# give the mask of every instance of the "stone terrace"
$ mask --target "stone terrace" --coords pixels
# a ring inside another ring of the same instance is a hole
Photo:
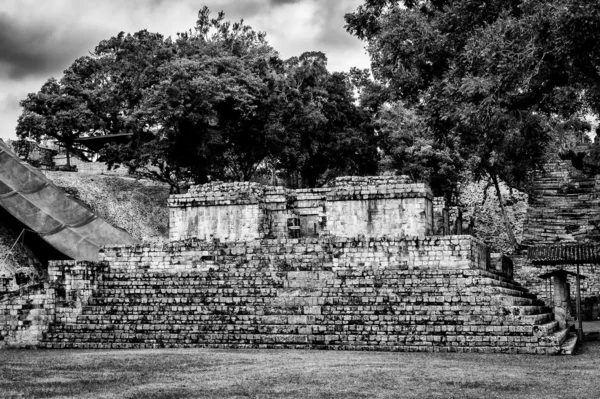
[[[104,255],[111,268],[95,276],[93,283],[80,276],[70,281],[64,297],[80,297],[77,287],[96,286],[87,304],[51,326],[41,346],[48,348],[148,348],[159,347],[294,348],[413,351],[462,351],[553,354],[571,351],[575,341],[567,338],[567,329],[560,331],[550,312],[526,290],[491,265],[486,247],[470,236],[389,239],[343,238],[290,240],[284,239],[245,243],[210,243],[194,240],[169,244],[161,248],[154,246],[107,249]],[[53,268],[64,272],[54,274],[54,279],[64,279],[63,273],[73,268],[72,264],[57,262]]]

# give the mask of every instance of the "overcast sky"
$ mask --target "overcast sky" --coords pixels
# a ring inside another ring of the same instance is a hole
[[[21,109],[18,104],[29,92],[37,92],[49,77],[61,78],[63,72],[75,59],[88,53],[102,40],[109,38],[121,31],[131,33],[144,29],[175,38],[177,32],[188,30],[195,25],[198,11],[206,4],[215,14],[221,10],[225,11],[226,19],[236,21],[242,18],[257,31],[265,31],[269,42],[285,59],[306,51],[323,51],[328,57],[330,71],[344,71],[353,66],[369,68],[369,61],[364,50],[364,44],[347,33],[344,28],[344,14],[355,10],[364,0],[112,0],[0,0],[0,138],[15,138],[14,131]]]

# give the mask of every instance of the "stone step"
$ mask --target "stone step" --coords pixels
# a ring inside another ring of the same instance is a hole
[[[528,305],[524,306],[513,306],[511,310],[512,314],[516,316],[530,315],[534,315],[548,313],[552,312],[548,307],[536,305]]]
[[[521,320],[526,324],[533,325],[539,325],[544,324],[550,322],[554,320],[554,314],[552,313],[540,313],[542,314],[529,315],[525,315],[521,316]]]
[[[489,297],[477,298],[480,305],[498,304],[488,296],[492,288],[466,290],[459,294],[448,292],[397,291],[392,293],[386,293],[384,298],[385,302],[377,302],[375,298],[383,298],[375,292],[367,293],[361,296],[356,295],[345,297],[341,297],[334,295],[326,295],[309,297],[303,294],[299,289],[289,288],[276,291],[257,296],[247,293],[232,293],[220,294],[212,293],[208,295],[204,293],[140,294],[126,296],[121,293],[105,294],[101,296],[94,296],[88,300],[88,307],[107,306],[196,306],[220,304],[228,306],[253,306],[270,305],[274,303],[289,303],[305,300],[302,298],[312,298],[310,304],[321,306],[352,306],[356,305],[367,306],[394,306],[418,304],[439,305],[442,301],[452,305],[452,300],[460,298],[468,305],[473,304],[471,300],[476,298],[477,292],[481,291]],[[510,293],[501,292],[509,296],[530,298],[522,293],[510,295],[515,292],[509,289]],[[536,303],[518,303],[518,305],[539,305]]]
[[[552,321],[542,324],[534,325],[533,331],[536,336],[541,337],[547,336],[556,332],[559,327],[559,323],[556,321]]]
[[[536,306],[538,300],[526,297],[506,295],[499,295],[498,298],[502,304],[509,306]]]
[[[571,329],[571,327],[567,327],[554,333],[555,338],[557,346],[558,345],[562,345],[568,337],[570,333]]]
[[[479,275],[484,276],[482,277],[487,277],[504,282],[513,284],[519,286],[521,286],[521,284],[513,279],[507,277],[496,272],[487,270],[477,269]]]
[[[494,287],[499,287],[522,292],[528,294],[529,294],[529,291],[525,288],[520,285],[521,284],[516,284],[499,280],[497,280],[489,278],[482,278],[486,280],[484,280],[479,282]]]
[[[265,343],[261,339],[261,333],[234,333],[226,331],[213,332],[187,331],[182,333],[178,332],[161,331],[145,332],[128,331],[126,332],[99,332],[89,333],[73,332],[47,333],[43,341],[47,343],[58,343],[62,342],[69,343],[141,343],[164,342],[184,344],[238,343]],[[431,343],[456,342],[463,346],[477,347],[492,345],[496,347],[509,349],[514,346],[515,342],[522,343],[522,335],[507,335],[503,336],[491,335],[486,337],[479,335],[446,335],[436,334],[406,335],[400,336],[398,340],[382,341],[373,338],[379,337],[375,334],[351,334],[341,337],[337,337],[327,334],[291,334],[283,332],[275,335],[281,343],[297,343],[312,344],[316,342],[327,341],[338,344],[359,343],[363,345],[377,346],[382,345],[419,345],[427,342]]]
[[[188,276],[168,275],[143,275],[133,274],[117,279],[110,279],[104,278],[99,284],[99,288],[116,288],[132,286],[150,286],[163,287],[187,285],[192,286],[221,285],[229,280],[235,281],[238,286],[240,281],[247,281],[250,277],[257,279],[275,280],[280,278],[276,273],[269,272],[258,275],[250,273],[226,272],[214,272],[210,274],[199,272]],[[388,275],[398,278],[404,278],[408,279],[421,278],[433,279],[438,278],[457,278],[461,279],[483,277],[488,277],[515,284],[515,281],[495,273],[477,269],[469,270],[453,270],[446,273],[438,273],[434,274],[430,271],[407,270],[400,273],[395,269],[391,269],[388,274],[384,268],[377,276],[371,275],[364,276],[359,272],[354,274],[342,273],[338,275],[350,282],[363,279],[379,279]],[[311,277],[305,278],[295,278],[307,280],[327,280],[336,281],[337,278]],[[318,272],[307,272],[317,276]],[[331,276],[334,272],[326,272]]]
[[[43,342],[39,347],[47,349],[66,349],[105,350],[179,348],[203,348],[228,349],[256,349],[266,346],[258,342],[245,344],[236,342],[203,344],[183,342],[161,342],[155,341],[130,343],[120,342],[104,342],[94,343],[61,341],[51,342]],[[418,343],[407,345],[365,345],[357,346],[356,343],[338,345],[304,344],[278,344],[276,348],[285,349],[306,349],[310,348],[324,350],[356,350],[404,352],[431,352],[431,346]],[[556,354],[556,350],[542,347],[522,346],[475,346],[460,345],[448,347],[448,352],[463,353],[505,353],[516,354]]]
[[[512,297],[520,297],[532,299],[538,299],[535,295],[526,290],[517,290],[508,288],[500,287],[481,287],[481,291],[485,294],[486,293],[489,295],[511,296]]]
[[[577,335],[571,332],[568,336],[560,346],[560,349],[559,354],[570,355],[574,353],[578,340]]]
[[[87,309],[77,317],[77,322],[81,324],[97,324],[118,322],[126,324],[162,324],[169,321],[176,323],[197,323],[201,321],[218,320],[230,317],[239,320],[260,320],[264,318],[289,318],[313,316],[329,320],[330,323],[343,319],[357,323],[366,317],[382,315],[398,319],[398,325],[406,325],[406,318],[426,320],[433,325],[447,325],[457,320],[466,325],[469,320],[474,321],[488,317],[495,317],[499,324],[504,324],[508,321],[520,321],[525,316],[535,316],[535,314],[522,314],[510,311],[506,312],[494,307],[477,305],[477,309],[469,311],[462,316],[460,310],[444,310],[432,311],[425,317],[417,311],[410,311],[397,307],[366,307],[344,306],[335,307],[300,305],[294,310],[290,310],[284,306],[274,306],[265,311],[263,306],[249,307],[225,306],[206,306],[184,310],[179,309],[175,306],[166,306],[158,310],[148,307],[118,309],[120,308],[100,307]],[[360,311],[360,316],[352,316]],[[529,325],[532,323],[523,323]]]

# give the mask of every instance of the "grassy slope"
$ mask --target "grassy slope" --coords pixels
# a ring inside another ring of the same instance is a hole
[[[587,343],[578,356],[558,356],[409,353],[266,350],[212,350],[66,351],[0,351],[0,397],[5,398],[41,397],[54,398],[365,398],[520,398],[565,398],[600,397],[599,363],[600,343]]]
[[[154,182],[113,176],[95,175],[67,172],[47,172],[47,176],[58,186],[80,200],[101,217],[111,224],[122,228],[141,240],[149,242],[165,242],[168,238],[168,213],[167,202],[169,191],[168,186]]]

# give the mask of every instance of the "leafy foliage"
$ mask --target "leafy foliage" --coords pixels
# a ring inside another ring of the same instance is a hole
[[[371,174],[377,170],[377,140],[369,111],[354,105],[353,92],[354,88],[350,75],[341,73],[329,73],[326,68],[327,58],[322,52],[310,52],[287,60],[285,64],[286,78],[285,104],[282,113],[286,124],[286,141],[283,152],[279,158],[280,166],[292,177],[301,177],[296,185],[311,186],[322,184],[331,178],[341,174]]]
[[[459,153],[451,146],[438,142],[426,124],[424,119],[413,110],[407,108],[400,102],[385,104],[377,115],[375,123],[382,138],[382,148],[386,155],[383,160],[383,168],[388,171],[393,171],[410,176],[413,181],[429,182],[436,196],[449,195],[454,192],[455,185],[461,178],[460,174],[464,167],[464,162]]]
[[[127,145],[107,145],[101,153],[109,164],[125,163],[132,169],[170,184],[173,191],[179,191],[182,182],[201,183],[216,179],[250,180],[259,167],[269,164],[287,176],[296,185],[319,185],[338,173],[371,173],[377,169],[377,144],[369,113],[356,105],[349,74],[327,72],[326,57],[321,53],[307,53],[284,62],[268,43],[264,33],[257,33],[242,22],[232,23],[225,21],[223,12],[213,19],[205,6],[199,13],[194,30],[178,34],[175,40],[142,30],[132,35],[122,33],[100,43],[91,55],[76,60],[60,81],[51,79],[40,93],[31,94],[22,104],[25,109],[18,128],[18,136],[38,139],[52,137],[72,147],[75,139],[82,135],[101,135],[133,132],[133,138]]]
[[[449,154],[457,154],[463,163],[452,163],[477,178],[490,178],[495,184],[499,178],[514,187],[524,187],[533,171],[541,167],[550,139],[558,134],[554,130],[568,121],[574,126],[581,122],[586,113],[599,114],[600,84],[600,4],[578,0],[484,0],[367,0],[355,13],[346,15],[347,29],[368,43],[375,78],[386,101],[400,101],[423,121],[429,143],[417,143],[422,149],[431,146]],[[435,186],[447,161],[438,160],[431,179]],[[452,190],[458,182],[454,180],[439,189]],[[416,166],[425,159],[431,159],[430,153],[415,159]],[[411,147],[400,142],[400,152],[405,152]],[[464,174],[454,173],[452,179]]]

